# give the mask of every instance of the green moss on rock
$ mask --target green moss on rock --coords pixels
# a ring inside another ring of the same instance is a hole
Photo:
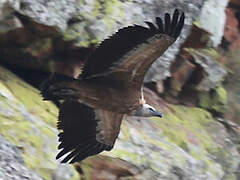
[[[123,17],[123,13],[122,9],[123,3],[117,0],[112,0],[92,1],[90,2],[82,0],[83,1],[80,1],[81,6],[86,7],[84,8],[83,8],[79,15],[75,17],[78,21],[68,26],[68,28],[63,35],[63,39],[66,41],[74,41],[76,46],[87,47],[93,44],[97,44],[104,39],[106,34],[111,34],[113,29],[114,24],[118,21]],[[97,34],[96,36],[96,30],[92,30],[91,27],[94,26],[94,28],[98,29],[98,23],[102,23],[100,29],[104,28],[104,34]],[[87,11],[86,12],[83,10],[87,9]]]
[[[225,112],[227,107],[227,93],[225,89],[221,86],[219,87],[214,91],[216,92],[213,97],[213,109],[218,112]]]
[[[184,107],[186,106],[169,105],[174,112],[168,112],[164,114],[163,122],[158,120],[160,119],[154,118],[154,122],[158,123],[161,129],[163,134],[167,136],[169,140],[176,144],[185,150],[189,151],[191,147],[188,145],[193,144],[197,145],[201,149],[201,153],[196,153],[192,150],[192,154],[195,158],[200,159],[207,154],[205,151],[207,148],[212,148],[216,146],[212,139],[210,134],[207,131],[208,124],[214,120],[210,113],[202,109],[198,108]],[[190,152],[191,154],[191,149]]]
[[[225,89],[221,86],[219,86],[219,87],[214,90],[213,90],[210,92],[201,92],[199,98],[199,106],[205,109],[211,110],[220,113],[224,113],[227,109],[227,93]]]

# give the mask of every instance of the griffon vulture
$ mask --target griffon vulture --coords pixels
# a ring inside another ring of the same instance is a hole
[[[72,163],[80,161],[88,157],[99,153],[105,150],[110,151],[113,147],[120,130],[120,126],[124,115],[149,117],[153,116],[162,117],[162,114],[146,103],[143,96],[142,89],[144,76],[154,61],[162,55],[165,51],[178,37],[184,25],[184,13],[180,13],[176,9],[172,18],[166,12],[163,23],[162,18],[156,17],[156,26],[150,22],[146,22],[149,28],[136,25],[123,28],[107,39],[105,39],[89,57],[83,67],[82,72],[77,79],[62,75],[56,74],[52,75],[43,85],[41,91],[45,100],[61,99],[64,100],[60,108],[58,126],[59,132],[59,145],[58,149],[61,149],[56,158],[64,156],[61,162],[65,163],[68,162]]]

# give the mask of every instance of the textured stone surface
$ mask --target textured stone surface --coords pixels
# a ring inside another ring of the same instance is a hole
[[[212,49],[203,49],[201,50],[187,49],[187,52],[190,53],[193,58],[193,61],[197,64],[201,66],[203,70],[202,76],[203,76],[196,85],[196,89],[197,89],[200,91],[208,91],[211,89],[213,89],[219,86],[220,84],[224,79],[224,78],[227,74],[227,72],[220,63],[216,60],[218,57],[218,55],[216,51]]]
[[[34,180],[43,180],[40,176],[36,175],[33,171],[30,170],[25,167],[24,161],[21,155],[20,149],[19,149],[13,144],[8,141],[4,138],[0,136],[0,179],[9,180],[21,180],[25,179]]]
[[[210,92],[203,92],[200,94],[199,101],[199,106],[205,109],[206,109],[223,114],[226,112],[227,108],[227,93],[225,89],[221,86],[215,89]]]
[[[81,49],[85,53],[79,53],[79,47],[87,47],[93,44],[97,44],[117,29],[134,23],[143,25],[144,20],[153,21],[155,16],[161,16],[178,8],[186,13],[186,22],[183,33],[176,43],[155,63],[146,77],[146,81],[153,81],[162,80],[171,75],[169,69],[181,45],[190,31],[191,25],[194,20],[208,31],[215,32],[212,37],[213,45],[219,44],[222,34],[222,29],[225,19],[216,20],[216,13],[220,12],[224,18],[224,7],[227,1],[196,0],[192,1],[188,0],[137,0],[133,1],[129,0],[124,1],[110,0],[99,1],[91,0],[64,0],[60,1],[54,0],[47,1],[41,0],[32,1],[28,0],[0,0],[0,54],[2,60],[24,66],[46,68],[50,60],[57,61],[66,60],[70,64],[74,61],[76,66],[87,57],[88,49]],[[200,108],[169,104],[151,91],[146,90],[146,97],[148,102],[164,113],[164,119],[154,119],[125,118],[119,138],[113,151],[105,152],[101,155],[90,158],[75,166],[80,175],[88,179],[127,179],[150,180],[154,179],[189,180],[209,180],[236,179],[236,173],[239,169],[239,151],[222,124],[218,123],[208,111]],[[59,165],[55,159],[57,143],[57,132],[55,128],[57,109],[51,103],[43,102],[38,91],[1,67],[0,72],[0,134],[10,141],[21,150],[8,150],[16,154],[13,158],[26,169],[25,165],[41,177],[47,179],[79,179],[74,170],[67,165]],[[198,66],[204,67],[205,80],[199,84],[198,90],[207,90],[216,88],[222,80],[226,72],[213,58],[200,51],[193,51],[194,60],[190,62]],[[222,103],[227,100],[218,95],[215,105],[222,111]],[[180,87],[188,81],[184,78]],[[4,158],[9,158],[2,152]],[[11,163],[10,167],[16,165]],[[190,77],[186,72],[186,77]],[[19,14],[15,15],[16,10]],[[201,13],[200,20],[198,18]]]
[[[225,9],[228,3],[228,0],[220,0],[222,1],[216,0],[207,0],[204,4],[199,19],[200,27],[201,27],[211,33],[213,35],[209,38],[211,39],[210,46],[217,47],[221,42],[224,32],[224,30],[226,19]],[[217,22],[216,20],[217,18]]]
[[[19,168],[24,169],[24,165],[45,179],[51,179],[55,174],[58,175],[59,168],[55,156],[57,152],[57,140],[56,119],[58,110],[52,103],[43,101],[38,90],[29,85],[4,68],[0,67],[0,134],[7,140],[11,142],[20,149],[14,148],[15,152],[10,149],[8,155],[5,148],[4,141],[0,148],[0,150],[4,151],[2,155],[2,160],[9,157],[16,160],[8,162],[10,168],[15,168],[15,162],[20,163]],[[75,175],[73,169],[67,165],[65,169],[66,180]],[[18,175],[21,170],[16,169]],[[14,153],[16,154],[14,158]]]
[[[179,48],[188,35],[193,21],[198,20],[201,27],[212,33],[210,38],[215,46],[219,44],[222,38],[225,20],[224,9],[228,0],[220,1],[185,1],[181,0],[175,1],[161,1],[157,0],[145,1],[140,0],[136,1],[116,1],[116,0],[97,2],[99,1],[69,0],[60,1],[52,0],[47,2],[40,0],[35,1],[23,0],[12,1],[6,0],[0,3],[0,8],[4,13],[0,14],[2,31],[6,33],[11,29],[20,29],[24,26],[25,31],[16,33],[21,37],[26,37],[18,40],[27,43],[29,48],[15,50],[8,53],[8,48],[4,52],[6,57],[11,59],[12,54],[18,53],[24,57],[20,59],[27,59],[35,62],[31,64],[36,68],[36,64],[46,67],[46,57],[56,51],[53,47],[57,45],[51,40],[54,36],[50,33],[55,30],[54,37],[57,31],[64,41],[73,41],[74,46],[84,47],[98,43],[113,33],[119,28],[134,24],[144,25],[144,20],[153,21],[156,16],[162,17],[166,12],[172,13],[175,8],[185,11],[186,17],[186,23],[181,36],[167,52],[155,62],[147,74],[145,81],[158,81],[170,76],[169,68],[179,50]],[[34,22],[48,27],[44,27],[34,24],[29,27],[13,15],[13,10],[17,11],[22,14],[30,18]],[[30,27],[36,32],[31,36],[36,37],[39,30],[46,39],[42,40],[38,39],[34,40],[27,40],[26,32]],[[220,12],[222,18],[217,23],[213,23]],[[33,49],[33,53],[28,53]],[[52,60],[54,57],[48,57]],[[21,64],[20,60],[17,64]],[[24,63],[29,67],[28,63]],[[201,14],[200,19],[198,14]],[[14,56],[11,61],[14,61]]]
[[[76,10],[76,5],[77,1],[75,0],[66,0],[62,1],[52,0],[47,1],[43,0],[38,0],[34,1],[28,0],[1,0],[0,4],[1,4],[0,8],[4,9],[6,11],[2,11],[1,16],[1,20],[5,15],[5,17],[15,10],[16,11],[20,12],[20,13],[30,17],[35,21],[41,24],[47,25],[50,26],[54,26],[60,30],[65,30],[67,27],[67,21],[71,18],[72,18],[77,9]]]
[[[51,32],[55,30],[54,36],[58,32],[64,41],[73,41],[75,46],[86,47],[93,43],[94,44],[98,43],[116,31],[118,28],[134,24],[139,24],[144,25],[144,20],[153,21],[156,16],[162,17],[166,12],[172,13],[176,7],[186,13],[186,24],[183,33],[179,39],[152,67],[146,77],[145,81],[155,81],[164,79],[170,75],[169,68],[174,59],[179,49],[180,44],[182,44],[188,33],[191,26],[192,21],[198,17],[202,6],[205,0],[186,1],[182,0],[172,1],[157,0],[145,1],[140,0],[136,1],[124,1],[110,0],[101,1],[67,0],[59,1],[53,0],[45,2],[44,0],[31,1],[29,0],[19,0],[15,1],[9,0],[0,1],[0,9],[5,12],[0,15],[0,19],[2,19],[0,26],[4,27],[2,31],[6,33],[10,30],[18,29],[18,37],[25,37],[26,31],[32,28],[37,33],[32,36],[39,36],[39,33],[48,38],[52,38]],[[28,61],[35,61],[31,64],[36,68],[37,62],[39,66],[43,66],[44,62],[42,55],[44,51],[40,51],[40,57],[37,55],[39,54],[38,49],[35,48],[37,53],[24,55],[22,59],[28,59]],[[33,23],[29,28],[21,22],[13,15],[14,10],[30,18],[32,21],[48,27],[49,28],[43,27]],[[27,36],[23,41],[29,46],[27,51],[24,49],[18,49],[18,51],[10,52],[5,55],[5,57],[11,59],[12,54],[19,53],[20,55],[24,54],[34,47],[34,40],[27,40]],[[37,39],[39,46],[37,47],[46,47],[45,44]],[[24,26],[24,31],[19,31]],[[53,50],[47,49],[48,53]],[[5,53],[10,50],[6,49]],[[30,66],[26,62],[26,66]],[[21,65],[21,62],[16,63]],[[10,23],[14,24],[9,26]],[[47,53],[44,53],[45,57]]]

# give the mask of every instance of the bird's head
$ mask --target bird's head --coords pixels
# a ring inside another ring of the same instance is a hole
[[[154,108],[148,104],[143,104],[138,110],[137,109],[134,115],[134,116],[149,117],[154,117],[154,116],[162,118],[160,117],[162,117],[162,113],[159,112]]]

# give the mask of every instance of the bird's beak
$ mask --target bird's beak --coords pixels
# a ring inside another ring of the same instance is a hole
[[[155,112],[154,116],[156,116],[162,118],[163,114],[160,112]]]

